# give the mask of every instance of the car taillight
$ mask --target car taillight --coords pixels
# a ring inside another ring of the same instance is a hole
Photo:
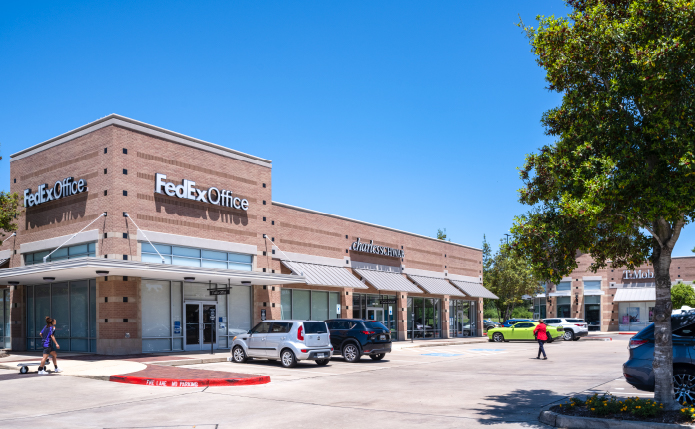
[[[305,340],[304,339],[303,332],[303,325],[301,325],[298,327],[297,334],[297,339],[301,341]]]
[[[648,343],[648,340],[641,340],[631,339],[629,343],[629,349],[633,349],[645,344]]]
[[[308,351],[308,349],[301,349],[300,351],[303,353],[307,353]]]
[[[366,335],[373,334],[376,332],[374,331],[361,331],[362,333]]]
[[[579,323],[575,323],[576,327],[577,326],[583,327],[584,325]]]

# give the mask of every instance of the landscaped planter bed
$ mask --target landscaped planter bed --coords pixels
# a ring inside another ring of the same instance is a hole
[[[695,416],[695,408],[689,406],[673,411],[664,410],[662,404],[650,399],[632,398],[621,399],[608,395],[599,396],[594,394],[585,401],[579,398],[572,397],[565,403],[551,407],[550,411],[564,415],[579,417],[601,418],[619,420],[661,423],[678,423],[692,424]]]

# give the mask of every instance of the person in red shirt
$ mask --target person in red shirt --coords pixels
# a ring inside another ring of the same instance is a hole
[[[534,330],[534,334],[539,344],[539,349],[537,359],[540,359],[541,352],[543,355],[543,359],[546,360],[547,358],[544,348],[544,344],[548,338],[548,334],[546,328],[546,326],[542,320],[541,320]]]

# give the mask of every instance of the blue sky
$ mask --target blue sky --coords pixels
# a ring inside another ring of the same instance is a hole
[[[300,2],[240,1],[4,2],[0,10],[0,182],[8,190],[10,154],[114,112],[274,161],[273,200],[432,236],[444,227],[452,241],[480,248],[484,233],[493,245],[508,231],[514,216],[527,210],[518,203],[516,190],[521,186],[517,171],[525,155],[549,141],[539,123],[542,112],[559,103],[559,95],[547,92],[542,71],[535,63],[526,40],[515,24],[519,15],[529,24],[537,14],[564,14],[566,10],[562,1],[485,2],[459,1]],[[695,227],[687,227],[673,255],[691,255]]]

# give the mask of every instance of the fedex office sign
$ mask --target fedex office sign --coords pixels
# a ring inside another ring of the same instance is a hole
[[[166,181],[167,176],[160,173],[155,173],[155,192],[170,196],[223,206],[247,211],[249,206],[249,200],[233,196],[233,191],[221,190],[215,187],[211,187],[206,190],[195,187],[196,183],[190,180],[184,179],[181,184],[177,185],[175,183]]]
[[[87,191],[87,182],[83,179],[76,180],[72,177],[69,177],[62,180],[56,181],[53,187],[49,187],[48,184],[39,185],[36,193],[33,193],[31,188],[25,189],[24,192],[24,207],[30,207]]]

